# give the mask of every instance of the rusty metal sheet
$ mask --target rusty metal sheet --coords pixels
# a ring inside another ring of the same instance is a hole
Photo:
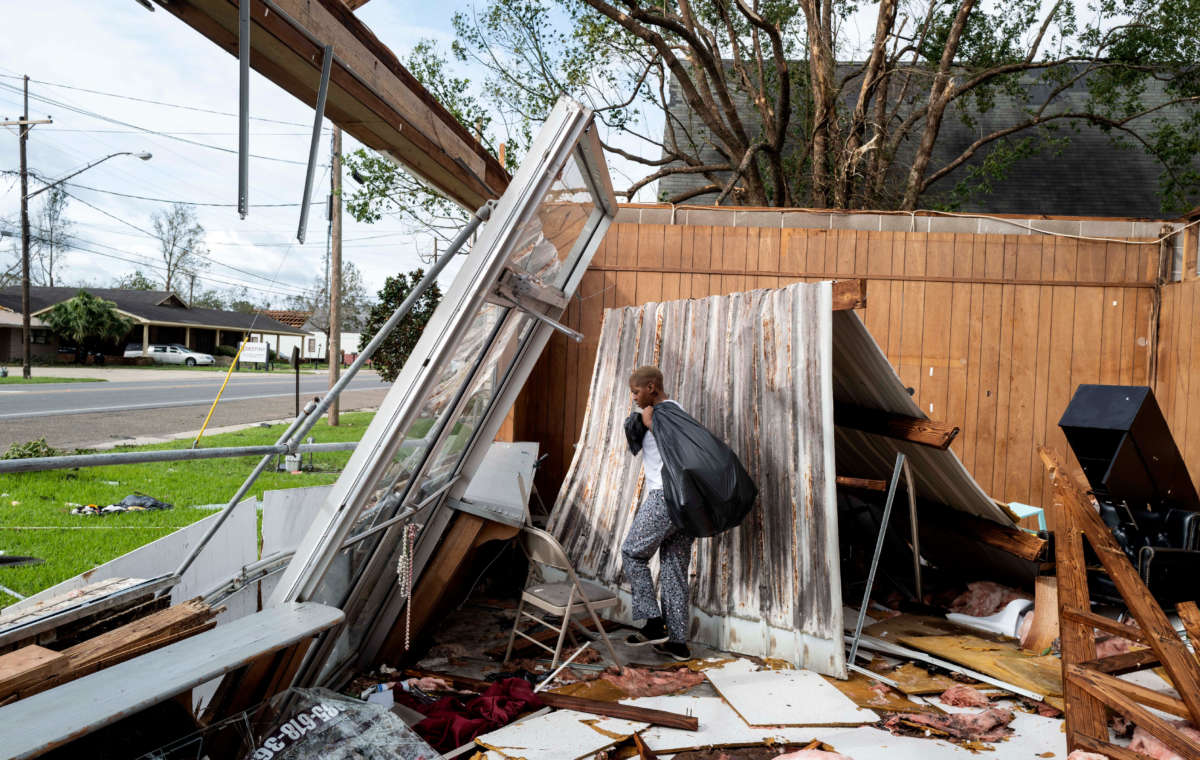
[[[688,411],[735,450],[760,487],[759,503],[743,525],[722,535],[697,541],[692,564],[692,638],[716,647],[752,654],[777,657],[827,674],[844,675],[833,445],[833,352],[830,283],[817,283],[610,310],[605,314],[582,435],[550,519],[550,529],[563,543],[581,575],[628,593],[621,571],[620,547],[643,492],[641,461],[628,453],[621,422],[632,410],[627,381],[633,367],[654,362],[663,370],[667,389]]]

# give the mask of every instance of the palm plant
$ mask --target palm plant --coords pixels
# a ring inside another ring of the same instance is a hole
[[[97,297],[81,289],[75,297],[55,305],[42,319],[61,340],[74,344],[76,348],[76,361],[81,362],[93,349],[97,350],[121,340],[132,328],[132,322],[117,311],[115,303]]]

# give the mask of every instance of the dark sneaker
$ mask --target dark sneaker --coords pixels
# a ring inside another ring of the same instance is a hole
[[[669,657],[681,662],[692,659],[689,647],[685,642],[668,642],[654,645],[654,651],[659,654]]]
[[[665,643],[670,639],[663,618],[651,618],[642,627],[627,637],[626,641],[629,645],[640,646]]]

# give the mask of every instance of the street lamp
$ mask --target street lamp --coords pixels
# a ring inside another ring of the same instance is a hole
[[[116,156],[134,156],[144,161],[150,160],[153,156],[148,151],[138,152],[121,152],[113,153],[89,164],[82,168],[21,197],[22,268],[22,328],[23,378],[27,379],[31,378],[30,254],[30,230],[28,210],[29,199],[70,179]],[[25,175],[24,142],[22,142],[21,168]],[[27,187],[24,175],[22,187]]]

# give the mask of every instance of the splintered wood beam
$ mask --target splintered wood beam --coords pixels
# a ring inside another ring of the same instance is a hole
[[[1088,670],[1078,665],[1072,665],[1067,667],[1068,677],[1087,678],[1101,688],[1120,693],[1142,704],[1185,719],[1189,717],[1186,705],[1178,698],[1116,677],[1111,675]]]
[[[1107,712],[1103,702],[1095,698],[1076,680],[1067,677],[1067,667],[1097,659],[1094,633],[1091,627],[1074,621],[1062,614],[1068,610],[1090,608],[1082,534],[1076,524],[1073,511],[1065,505],[1065,473],[1059,472],[1057,461],[1048,459],[1044,448],[1041,453],[1054,487],[1054,513],[1058,522],[1055,540],[1055,561],[1058,591],[1063,691],[1065,704],[1064,717],[1068,752],[1081,748],[1084,741],[1108,742]]]
[[[1120,637],[1143,644],[1149,643],[1144,633],[1139,629],[1119,622],[1110,618],[1090,612],[1072,609],[1067,609],[1062,612],[1060,617],[1064,617],[1075,622],[1087,625],[1114,635]]]
[[[887,490],[888,482],[884,480],[880,480],[860,478],[844,476],[836,476],[836,485],[839,487],[850,488],[883,492]]]
[[[1176,611],[1191,642],[1193,647],[1200,657],[1200,612],[1195,601],[1189,601],[1178,603]]]
[[[324,45],[332,46],[334,54],[325,104],[325,116],[367,146],[400,163],[453,200],[472,210],[501,195],[510,180],[507,173],[491,152],[408,72],[396,57],[351,10],[362,2],[339,0],[243,0],[251,4],[250,65],[262,75],[314,108],[320,86]],[[161,6],[232,55],[238,56],[239,0],[173,0]],[[302,161],[305,155],[297,152],[295,159]]]
[[[1057,513],[1066,519],[1067,529],[1056,538],[1056,546],[1079,547],[1078,557],[1066,557],[1068,564],[1065,568],[1061,551],[1058,564],[1060,584],[1060,613],[1089,609],[1086,570],[1082,558],[1082,537],[1087,539],[1145,637],[1148,644],[1157,656],[1186,706],[1191,720],[1200,725],[1200,664],[1184,644],[1108,528],[1093,508],[1090,499],[1064,472],[1056,455],[1043,447],[1039,451],[1055,489],[1055,500],[1062,504]],[[1078,665],[1083,660],[1096,659],[1091,627],[1064,615],[1063,660],[1065,677],[1070,665]],[[1121,694],[1105,693],[1105,689],[1092,681],[1064,678],[1064,685],[1069,693],[1071,681],[1153,734],[1151,726],[1142,723],[1138,716],[1143,714],[1159,720],[1135,704],[1139,715],[1131,714],[1125,707],[1133,701]],[[1176,733],[1172,747],[1186,756],[1200,757],[1200,744]],[[1089,640],[1086,647],[1078,647],[1074,640],[1085,635]],[[1063,579],[1072,587],[1072,593],[1063,596]],[[1187,749],[1180,751],[1178,742],[1185,740]],[[1077,653],[1087,651],[1091,656],[1081,657]],[[1072,641],[1065,635],[1072,630]],[[1073,727],[1068,723],[1068,738]],[[1068,693],[1068,715],[1071,706]],[[1105,737],[1087,732],[1097,738]]]
[[[834,415],[835,425],[943,450],[947,449],[959,432],[959,428],[946,423],[867,408],[845,403],[835,402]]]
[[[1088,672],[1077,666],[1064,665],[1068,681],[1077,684],[1095,698],[1103,702],[1185,758],[1200,758],[1200,742],[1181,732],[1173,725],[1148,710],[1131,696],[1132,690],[1125,686],[1134,686],[1111,676]],[[1151,697],[1155,702],[1146,702],[1152,706],[1170,713],[1159,705],[1164,701]],[[1148,696],[1138,691],[1139,699],[1145,701]],[[1184,717],[1189,717],[1187,707],[1183,706]],[[1133,688],[1157,694],[1143,687]]]
[[[1080,666],[1093,671],[1115,675],[1120,675],[1143,670],[1160,665],[1156,654],[1150,648],[1133,650],[1118,654],[1081,662]]]
[[[637,722],[642,722],[681,730],[694,731],[698,730],[699,725],[697,717],[653,709],[637,707],[616,702],[610,702],[545,692],[537,694],[546,705],[558,709],[567,709]]]
[[[20,692],[40,682],[65,673],[70,667],[70,660],[66,655],[35,645],[29,645],[20,649],[0,656],[0,700]]]
[[[935,541],[937,535],[958,536],[988,545],[1030,562],[1040,562],[1046,559],[1048,541],[1034,534],[1015,526],[1007,526],[951,508],[922,503],[920,509],[922,534],[921,539],[924,544],[926,532],[933,535]]]
[[[1126,747],[1095,739],[1090,737],[1078,736],[1075,740],[1075,748],[1100,754],[1112,760],[1147,760],[1147,756],[1130,750]]]
[[[342,0],[348,8],[352,10],[356,10],[366,4],[370,0]]]
[[[867,307],[867,297],[866,293],[867,281],[863,279],[854,279],[852,280],[837,280],[833,282],[832,291],[832,311],[863,309]]]

